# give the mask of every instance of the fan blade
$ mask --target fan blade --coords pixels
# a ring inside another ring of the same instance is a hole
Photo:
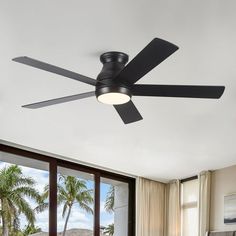
[[[141,115],[135,106],[132,101],[130,101],[124,104],[118,105],[114,105],[115,108],[118,113],[125,124],[126,124],[138,121],[143,119]]]
[[[176,51],[178,48],[177,46],[161,39],[155,38],[130,62],[128,64],[120,73],[116,78],[117,81],[125,83],[128,83],[128,85],[132,85],[159,64]]]
[[[68,96],[63,97],[49,100],[35,103],[31,104],[23,105],[22,107],[26,108],[35,109],[58,104],[68,102],[85,98],[94,96],[95,94],[95,92],[93,91],[89,92],[87,92],[85,93],[79,94]]]
[[[77,73],[61,68],[50,64],[33,59],[25,56],[21,57],[19,57],[12,59],[13,61],[27,65],[33,67],[46,71],[50,72],[66,77],[82,82],[88,84],[95,86],[97,82],[97,81],[93,79]]]
[[[132,90],[132,94],[135,96],[151,96],[172,97],[176,97],[197,98],[211,98],[215,99],[220,98],[224,91],[225,87],[223,86],[203,86],[181,85],[154,85],[138,84],[133,86]]]

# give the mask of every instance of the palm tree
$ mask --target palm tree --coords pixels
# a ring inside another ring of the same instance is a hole
[[[110,213],[114,212],[114,203],[115,191],[115,187],[112,185],[111,185],[108,192],[107,193],[104,207],[106,211]],[[113,223],[111,224],[110,224],[105,228],[104,233],[110,235],[108,236],[112,236],[114,233],[114,223]]]
[[[111,185],[108,192],[107,193],[104,207],[106,211],[110,213],[114,211],[114,199],[115,189],[113,185]]]
[[[64,204],[63,209],[62,216],[66,218],[63,232],[63,236],[65,236],[67,226],[73,205],[78,202],[80,208],[93,215],[93,211],[89,205],[93,204],[92,190],[88,190],[85,181],[72,176],[66,176],[62,175],[59,177],[58,194],[58,203],[60,204]]]
[[[86,181],[77,178],[72,176],[67,176],[61,175],[60,174],[57,188],[58,196],[57,195],[58,205],[59,205],[63,204],[63,208],[62,215],[63,218],[66,217],[62,236],[65,236],[69,219],[71,212],[73,206],[77,203],[81,209],[85,210],[88,213],[93,214],[93,210],[90,206],[93,202],[92,190],[87,189],[86,182]],[[49,194],[49,186],[45,186],[45,191],[42,197],[43,199],[47,199]],[[42,211],[48,206],[47,202],[42,204],[38,206],[38,211]]]
[[[11,165],[0,170],[0,199],[1,209],[0,214],[2,225],[2,236],[8,236],[10,232],[16,231],[19,227],[19,215],[24,214],[28,222],[32,224],[35,222],[35,213],[28,202],[25,200],[25,196],[37,201],[40,201],[40,194],[34,189],[35,181],[31,178],[23,176],[21,168],[16,165]]]
[[[26,236],[40,232],[42,232],[41,228],[38,227],[33,224],[28,224],[23,231],[23,235]]]
[[[104,233],[105,234],[110,235],[108,236],[112,236],[114,233],[114,223],[110,224],[105,228]]]

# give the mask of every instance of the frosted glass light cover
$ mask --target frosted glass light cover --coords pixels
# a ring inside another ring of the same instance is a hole
[[[118,105],[126,103],[130,101],[130,96],[126,94],[121,93],[111,92],[112,93],[107,93],[100,95],[97,97],[98,101],[105,104],[114,105]]]

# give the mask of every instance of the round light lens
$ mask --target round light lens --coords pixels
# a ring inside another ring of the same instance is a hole
[[[113,105],[117,105],[126,103],[130,101],[130,96],[126,94],[121,93],[111,92],[112,93],[107,93],[99,95],[97,98],[99,102],[106,104]]]

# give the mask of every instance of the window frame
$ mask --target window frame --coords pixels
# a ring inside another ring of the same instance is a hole
[[[49,214],[49,236],[57,236],[57,167],[63,167],[93,174],[94,176],[94,189],[95,187],[94,196],[94,236],[100,236],[100,181],[102,177],[120,181],[123,182],[128,183],[129,192],[128,201],[128,236],[135,236],[135,186],[136,179],[134,178],[107,171],[100,169],[79,164],[78,163],[60,159],[53,157],[49,155],[42,154],[4,144],[0,144],[0,151],[28,158],[34,160],[38,160],[46,162],[49,164]]]

